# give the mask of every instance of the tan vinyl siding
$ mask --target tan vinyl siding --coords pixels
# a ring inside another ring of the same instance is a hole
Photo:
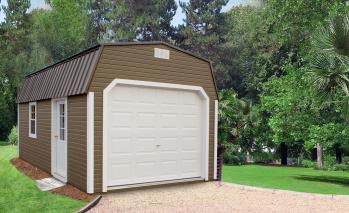
[[[19,142],[20,140],[19,149],[19,157],[24,160],[41,169],[51,174],[51,100],[46,100],[44,101],[37,101],[37,138],[35,139],[29,137],[29,104],[27,103],[19,104]]]
[[[82,95],[80,96],[72,96],[68,97],[68,125],[67,123],[68,131],[68,169],[68,182],[80,189],[86,192],[87,158],[87,95]]]
[[[102,188],[102,147],[103,123],[103,91],[115,78],[159,82],[199,86],[203,87],[210,99],[210,120],[209,125],[210,129],[209,136],[209,175],[210,181],[213,177],[214,119],[214,102],[217,98],[215,87],[210,68],[210,64],[206,61],[200,59],[165,45],[157,44],[151,44],[147,45],[104,46],[103,50],[90,86],[89,91],[95,92],[95,170],[94,183],[96,192],[101,192]],[[170,50],[170,60],[154,58],[154,47]]]

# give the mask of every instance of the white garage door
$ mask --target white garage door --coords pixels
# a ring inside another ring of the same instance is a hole
[[[107,106],[106,110],[107,114],[108,135],[107,144],[107,186],[113,186],[189,178],[203,177],[204,158],[203,157],[205,143],[204,138],[205,119],[203,105],[203,101],[198,92],[173,89],[123,85],[117,85],[108,93]]]

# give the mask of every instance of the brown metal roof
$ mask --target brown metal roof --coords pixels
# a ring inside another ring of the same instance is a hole
[[[22,85],[17,97],[17,102],[20,103],[46,99],[62,97],[74,95],[83,94],[87,92],[90,80],[94,72],[95,66],[98,60],[101,48],[100,44],[77,54],[64,60],[26,76],[22,83]]]
[[[82,94],[86,94],[100,56],[103,46],[112,46],[137,45],[162,44],[178,50],[209,63],[210,65],[212,77],[216,88],[217,98],[218,96],[218,91],[216,85],[211,63],[210,61],[206,59],[187,51],[170,44],[163,42],[153,41],[155,42],[121,42],[98,45],[83,51],[66,59],[42,69],[29,75],[27,75],[23,81],[17,97],[17,103],[21,103],[40,100],[63,97]]]

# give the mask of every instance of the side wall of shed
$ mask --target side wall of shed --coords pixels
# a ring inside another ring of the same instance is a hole
[[[24,160],[37,167],[51,174],[51,100],[45,100],[43,101],[37,101],[37,138],[29,138],[29,104],[27,103],[19,104],[19,140],[19,157]]]
[[[86,176],[87,178],[87,95],[80,95],[78,96],[72,96],[68,97],[68,125],[68,134],[67,132],[68,140],[68,182],[81,190],[86,191],[87,187]]]
[[[168,83],[190,85],[199,86],[203,87],[210,99],[209,144],[209,179],[213,180],[214,144],[214,102],[217,98],[214,82],[212,77],[209,63],[197,58],[165,45],[158,45],[151,44],[147,45],[105,46],[102,53],[89,89],[90,92],[95,92],[95,103],[94,107],[95,111],[95,116],[94,120],[95,126],[94,148],[95,152],[94,178],[95,192],[102,192],[102,169],[103,158],[102,154],[103,128],[103,91],[115,78]],[[154,56],[154,48],[170,49],[170,60],[155,58]]]
[[[27,103],[19,104],[19,157],[33,165],[51,174],[51,100],[45,100],[41,101],[37,101],[37,138],[35,139],[29,137],[29,104]],[[67,146],[68,182],[80,189],[86,191],[87,159],[87,108],[87,95],[80,95],[78,96],[71,96],[67,98],[68,112],[68,133],[67,131],[68,141]]]

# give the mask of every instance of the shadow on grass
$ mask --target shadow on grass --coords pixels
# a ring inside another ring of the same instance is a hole
[[[4,142],[0,141],[0,146],[7,146],[11,144],[7,142]]]
[[[309,181],[320,182],[336,184],[338,184],[349,187],[349,177],[345,177],[327,176],[317,176],[305,175],[302,175],[294,177],[296,179]]]

